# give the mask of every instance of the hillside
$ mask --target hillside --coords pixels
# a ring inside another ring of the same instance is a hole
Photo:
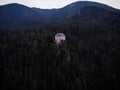
[[[79,14],[82,15],[83,15],[84,12],[83,12],[85,8],[90,7],[91,10],[94,9],[94,12],[93,13],[97,12],[98,14],[99,15],[99,13],[107,17],[109,17],[109,13],[113,18],[115,14],[119,14],[120,16],[120,10],[118,10],[106,5],[94,2],[86,2],[82,1],[80,2],[76,2],[59,9],[44,9],[34,8],[30,8],[26,6],[18,4],[15,3],[6,5],[0,6],[0,27],[3,28],[29,28],[33,27],[31,28],[39,27],[43,25],[46,25],[52,23],[57,23],[62,22],[66,20],[70,19],[75,16]],[[98,8],[102,9],[102,10],[98,12],[99,11],[95,10],[96,9]],[[94,15],[90,13],[91,14],[87,13],[90,15],[93,17],[95,17],[91,15]],[[103,17],[99,16],[98,17],[102,18]],[[107,15],[106,12],[109,12]],[[89,10],[88,8],[87,10]],[[118,15],[117,17],[119,17]]]
[[[120,76],[119,72],[120,70],[120,62],[119,64],[120,56],[120,25],[116,25],[110,26],[106,24],[98,22],[94,20],[89,20],[87,21],[76,21],[66,22],[59,24],[54,24],[39,28],[31,30],[22,29],[21,31],[6,30],[4,29],[0,30],[0,68],[2,68],[0,76],[2,85],[0,90],[10,89],[8,88],[19,90],[27,90],[25,89],[34,90],[59,90],[63,89],[68,90],[79,90],[81,89],[86,90],[93,89],[91,90],[101,89],[105,89],[110,90],[108,89],[118,90],[119,86]],[[55,44],[54,37],[57,32],[63,32],[66,36],[66,41],[59,48]],[[57,53],[59,49],[60,54]]]
[[[45,18],[45,22],[44,20],[41,25],[38,23],[42,21],[33,19],[29,22],[24,21],[20,24],[21,28],[15,27],[17,28],[0,28],[0,86],[0,90],[10,90],[8,89],[17,90],[119,90],[120,88],[120,56],[120,16],[119,11],[110,7],[110,9],[105,9],[107,6],[105,8],[91,5],[93,6],[86,6],[80,9],[78,9],[76,13],[65,19],[67,15],[63,13],[63,17],[60,17],[54,20],[51,17],[54,12],[53,10],[52,14],[48,14],[49,10],[44,10],[40,12],[39,9],[34,8],[28,13],[32,12],[39,14],[37,13],[46,14],[51,16]],[[63,43],[58,46],[55,42],[55,37],[56,33],[64,33],[67,39]],[[64,9],[66,13],[67,8],[72,7],[69,5],[59,10]],[[58,9],[54,11],[58,13],[54,14],[57,18],[56,14],[61,15]],[[78,4],[81,2],[70,4],[73,6]],[[33,13],[29,15],[33,18]],[[24,14],[20,13],[19,14],[24,16]],[[21,9],[21,4],[20,7]],[[13,10],[14,11],[15,7]]]
[[[43,15],[41,15],[30,8],[19,4],[13,3],[15,4],[10,4],[2,6],[0,6],[0,27],[4,27],[3,28],[5,27],[12,28],[10,27],[15,28],[17,27],[24,22],[35,20],[39,19],[37,20],[42,21],[45,19],[41,16]],[[39,17],[40,16],[42,17]]]

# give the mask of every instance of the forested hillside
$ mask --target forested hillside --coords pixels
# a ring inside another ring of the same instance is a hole
[[[10,30],[0,29],[0,74],[0,90],[11,90],[9,89],[16,90],[99,90],[103,89],[108,90],[112,89],[113,90],[119,90],[120,76],[120,22],[110,24],[103,21],[98,21],[95,19],[89,20],[82,20],[78,19],[76,20],[71,20],[56,24],[52,24],[34,29]],[[55,34],[59,32],[63,32],[66,36],[66,41],[61,45],[59,47],[55,44],[54,39]]]
[[[112,14],[113,15],[115,13],[120,13],[120,11],[119,10],[104,4],[99,3],[95,2],[85,1],[79,1],[70,4],[62,8],[56,9],[46,9],[34,8],[30,8],[30,7],[15,3],[4,5],[0,6],[0,28],[12,29],[19,28],[33,28],[45,25],[52,23],[56,23],[61,22],[65,20],[70,19],[74,16],[78,15],[78,14],[82,16],[83,18],[84,14],[89,16],[90,15],[92,14],[94,18],[95,14],[96,15],[102,18],[102,17],[106,16],[107,17]],[[93,13],[90,13],[91,10],[94,10]],[[116,17],[116,15],[112,18]],[[111,13],[106,13],[109,12]]]

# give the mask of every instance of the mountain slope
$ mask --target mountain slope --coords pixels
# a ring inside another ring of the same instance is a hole
[[[30,8],[19,4],[7,4],[9,5],[1,6],[0,7],[0,15],[1,13],[0,18],[0,26],[7,27],[15,27],[24,22],[28,20],[32,20],[38,18],[40,19],[39,14],[40,16],[40,14],[34,11]]]
[[[109,11],[99,7],[93,6],[87,6],[83,8],[74,16],[73,17],[72,19],[77,20],[81,19],[84,20],[92,20],[93,19],[94,20],[103,21],[103,23],[106,22],[110,23],[114,23],[114,20],[116,22],[120,22],[120,18],[118,17],[120,17],[120,13],[116,12]]]
[[[76,2],[59,9],[48,9],[30,8],[19,4],[13,3],[15,4],[10,4],[2,6],[0,6],[0,27],[4,28],[19,27],[37,27],[43,25],[52,23],[56,23],[65,21],[69,19],[76,19],[72,17],[86,18],[88,19],[88,15],[89,15],[89,19],[93,19],[90,17],[102,18],[104,14],[105,17],[109,17],[109,15],[118,18],[119,15],[116,16],[117,13],[118,15],[120,11],[118,10],[103,4],[98,3],[94,2],[82,1],[78,1],[80,2]],[[108,12],[110,13],[107,13]]]

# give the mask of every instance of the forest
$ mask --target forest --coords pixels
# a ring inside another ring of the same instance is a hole
[[[90,20],[73,20],[65,21],[61,23],[55,23],[48,25],[43,26],[32,29],[28,29],[22,28],[24,29],[18,30],[0,29],[0,85],[1,90],[99,90],[103,89],[108,90],[119,90],[120,86],[119,87],[120,79],[120,22],[113,22],[110,24],[103,21],[102,22],[92,19]],[[64,33],[66,37],[66,41],[62,44],[58,46],[54,43],[55,38],[55,34],[59,32]]]

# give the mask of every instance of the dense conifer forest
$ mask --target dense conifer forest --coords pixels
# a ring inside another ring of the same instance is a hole
[[[109,90],[119,90],[120,76],[120,23],[112,22],[112,24],[102,22],[94,20],[72,20],[74,21],[69,20],[69,21],[56,24],[52,24],[32,29],[11,30],[7,29],[0,29],[0,84],[0,90],[102,90],[100,89]],[[55,44],[54,39],[55,34],[59,32],[63,32],[66,36],[66,41],[62,44],[58,46]]]

